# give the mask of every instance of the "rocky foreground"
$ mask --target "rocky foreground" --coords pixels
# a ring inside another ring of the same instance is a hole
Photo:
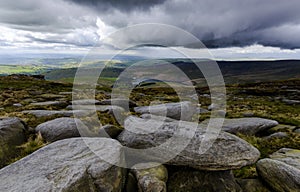
[[[124,114],[124,100],[110,101],[105,95],[92,100],[81,99],[72,101],[68,90],[45,94],[37,93],[35,98],[27,98],[26,102],[13,102],[5,105],[7,116],[0,119],[0,135],[1,139],[0,158],[1,162],[0,179],[0,191],[143,191],[147,192],[178,191],[222,191],[242,191],[247,192],[266,191],[300,191],[300,147],[297,142],[300,134],[297,126],[279,124],[278,121],[259,117],[249,113],[244,117],[226,118],[220,130],[207,130],[208,120],[204,119],[198,124],[188,122],[200,114],[207,114],[212,106],[200,109],[188,102],[170,102],[166,105],[142,106],[139,102],[131,101],[129,107],[134,115]],[[86,126],[96,112],[102,125]],[[288,146],[268,152],[272,149],[262,148],[263,144],[276,145],[279,141],[284,143],[277,146]],[[121,125],[117,123],[116,116],[125,117]],[[210,123],[218,122],[221,118],[213,118]],[[295,139],[294,144],[287,143],[290,139]],[[241,173],[250,171],[255,172],[248,175]],[[297,103],[292,105],[297,108]],[[161,116],[166,113],[166,117]]]

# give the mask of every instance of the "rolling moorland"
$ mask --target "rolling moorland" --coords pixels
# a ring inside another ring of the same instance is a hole
[[[300,146],[300,61],[294,60],[284,61],[222,61],[218,62],[226,83],[226,118],[244,122],[250,118],[262,118],[278,122],[273,125],[251,134],[246,131],[229,132],[234,134],[258,149],[259,153],[258,159],[262,162],[267,158],[268,159],[277,151],[286,148],[295,149],[294,154],[299,154]],[[18,117],[24,126],[24,134],[21,142],[10,145],[4,142],[0,151],[1,167],[21,164],[24,157],[28,156],[39,149],[54,145],[58,139],[49,139],[49,135],[37,131],[37,127],[46,122],[65,117],[74,117],[69,112],[72,101],[72,83],[76,69],[74,64],[66,64],[59,67],[51,65],[39,67],[30,65],[22,66],[12,65],[0,66],[0,117]],[[128,169],[120,185],[123,191],[137,191],[136,183],[143,182],[139,179],[151,172],[152,176],[160,178],[159,182],[151,179],[152,184],[164,187],[171,191],[193,191],[203,186],[203,191],[251,191],[250,187],[255,191],[280,191],[284,189],[297,189],[296,181],[285,188],[278,187],[274,183],[281,182],[284,187],[285,180],[284,176],[279,180],[268,178],[263,174],[262,163],[252,162],[242,166],[223,169],[202,167],[198,168],[188,166],[175,166],[171,164],[163,165],[167,168],[162,167],[154,168],[145,173],[137,173]],[[130,146],[126,141],[125,133],[120,137],[124,128],[115,118],[104,101],[110,99],[111,87],[118,76],[126,67],[131,65],[133,61],[127,62],[116,61],[107,65],[98,81],[96,88],[95,99],[99,108],[97,114],[102,126],[109,125],[114,127],[113,132],[110,128],[106,130],[112,138],[116,138],[123,144]],[[151,104],[176,103],[180,101],[175,91],[165,83],[153,82],[139,85],[132,91],[129,98],[132,103],[130,110],[131,115],[142,117],[143,113],[133,107],[138,106],[147,106]],[[169,59],[169,61],[186,73],[196,87],[197,96],[201,107],[198,114],[191,117],[200,123],[209,118],[214,107],[211,102],[210,93],[202,74],[189,60]],[[78,184],[78,189],[84,185],[99,182],[88,180]],[[99,66],[94,63],[89,65],[85,70],[93,70]],[[165,68],[162,63],[154,63],[155,67]],[[94,127],[94,132],[99,133],[103,127]],[[225,182],[220,181],[212,182],[217,178],[223,178]],[[45,75],[45,80],[39,76],[30,76],[39,74]],[[63,175],[65,170],[59,170],[59,176]],[[206,180],[202,182],[197,181],[196,177]],[[92,188],[82,188],[82,191],[88,191]],[[175,78],[169,80],[178,84]],[[80,120],[89,121],[88,117]],[[233,170],[231,175],[227,170]],[[167,179],[163,175],[167,172]],[[37,113],[42,111],[48,114]]]

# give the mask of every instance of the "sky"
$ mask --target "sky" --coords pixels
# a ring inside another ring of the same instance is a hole
[[[294,0],[285,1],[279,0],[168,0],[113,0],[109,1],[99,0],[16,0],[12,1],[0,0],[0,54],[13,54],[20,53],[24,54],[41,53],[64,53],[85,54],[95,46],[102,46],[104,54],[112,54],[119,47],[109,46],[104,40],[118,30],[138,24],[149,23],[165,24],[176,27],[189,33],[196,37],[207,47],[214,58],[221,59],[300,59],[300,0]],[[200,48],[183,42],[184,38],[180,33],[172,32],[150,35],[141,30],[132,32],[130,39],[124,35],[116,40],[121,41],[127,39],[125,43],[140,42],[147,42],[151,39],[161,42],[162,38],[167,47],[146,46],[127,53],[134,55],[146,55],[150,57],[178,57],[168,47],[183,49],[188,52],[193,53]],[[161,35],[161,39],[156,37]]]

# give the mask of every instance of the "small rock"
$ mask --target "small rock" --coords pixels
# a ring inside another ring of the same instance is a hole
[[[252,112],[244,112],[242,115],[245,117],[253,117],[254,115],[254,113]]]
[[[40,95],[41,98],[48,99],[53,99],[64,98],[66,97],[62,95],[52,94],[44,94]]]
[[[16,103],[12,105],[15,107],[22,107],[23,105],[19,103]]]
[[[132,171],[137,179],[138,185],[138,191],[141,192],[165,192],[167,191],[166,187],[166,183],[168,179],[168,172],[164,165],[156,165],[156,163],[152,163],[153,165],[149,168],[144,168],[145,166],[148,167],[150,163],[146,163],[142,164],[138,164],[133,167]]]
[[[296,133],[300,133],[300,128],[296,129],[293,131]]]
[[[196,107],[192,106],[191,102],[182,102],[178,103],[169,103],[157,105],[148,106],[140,107],[136,107],[134,108],[135,112],[143,114],[149,114],[149,113],[153,115],[170,117],[171,118],[178,120],[189,121],[193,118],[192,117],[196,112]]]
[[[277,139],[282,138],[288,137],[287,133],[283,132],[278,132],[274,133],[264,138],[270,140],[270,139],[279,138]]]
[[[46,141],[51,142],[64,139],[73,137],[77,137],[84,136],[88,133],[88,129],[83,123],[80,119],[68,118],[64,117],[62,118],[58,118],[41,124],[36,127],[36,131],[41,133],[42,136]]]
[[[123,168],[113,165],[125,160],[121,154],[122,146],[116,140],[105,138],[73,138],[55,142],[12,164],[0,170],[0,191],[52,191],[80,191],[84,192],[97,191],[122,191],[125,175],[125,172]],[[100,157],[104,157],[112,159],[110,162],[103,161]],[[90,145],[93,150],[93,152],[89,147]]]
[[[289,105],[293,105],[300,104],[300,101],[298,100],[297,100],[284,99],[281,101]]]

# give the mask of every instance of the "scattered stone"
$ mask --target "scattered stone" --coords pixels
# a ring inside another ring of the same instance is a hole
[[[59,95],[72,95],[72,92],[59,92]]]
[[[100,101],[100,104],[103,105],[111,105],[118,106],[124,108],[128,108],[128,105],[130,109],[131,108],[138,106],[137,105],[134,101],[126,99],[107,99],[105,100]]]
[[[277,139],[284,138],[288,137],[287,133],[283,132],[278,132],[274,133],[264,138],[270,140],[270,139],[279,138]]]
[[[196,107],[192,106],[191,102],[181,102],[177,103],[169,103],[157,105],[147,106],[140,107],[136,107],[134,108],[135,112],[143,114],[147,114],[151,113],[153,115],[164,116],[179,120],[188,121],[189,121],[193,118],[192,117],[196,112]]]
[[[267,119],[252,117],[254,118],[240,118],[228,119],[224,119],[224,124],[223,122],[222,130],[233,134],[241,133],[247,135],[254,135],[258,133],[269,129],[279,124],[277,123],[279,122],[272,120]],[[205,120],[203,123],[203,124],[207,124],[209,120]],[[221,119],[215,118],[215,121],[219,121]]]
[[[14,117],[9,117],[11,118],[0,118],[0,167],[4,166],[4,165],[9,158],[14,155],[15,149],[16,146],[20,145],[25,142],[25,127],[22,121],[18,118]]]
[[[276,160],[281,161],[287,164],[299,169],[300,171],[300,150],[287,148],[283,148],[279,150],[270,155],[270,158]]]
[[[12,164],[0,170],[0,191],[81,191],[85,192],[94,191],[122,191],[124,180],[124,170],[118,166],[112,165],[124,160],[121,154],[122,146],[115,140],[104,138],[73,138],[55,142]],[[111,163],[105,161],[100,158],[104,156],[111,159]],[[88,146],[92,147],[93,151],[88,147]]]
[[[63,101],[48,101],[44,102],[40,102],[32,103],[29,105],[36,106],[53,106],[62,105],[66,105],[67,103]]]
[[[80,119],[68,118],[64,117],[62,118],[58,118],[41,124],[36,127],[36,132],[40,132],[42,136],[46,141],[51,142],[68,138],[75,137],[80,137],[82,133],[82,136],[86,136],[87,133],[88,135],[88,129],[83,123]]]
[[[44,94],[40,95],[41,98],[48,99],[53,99],[64,98],[66,97],[62,95],[52,94]]]
[[[22,107],[23,105],[19,103],[16,103],[12,105],[15,107]]]
[[[276,191],[299,191],[300,187],[300,170],[296,168],[281,161],[267,158],[266,159],[262,159],[257,162],[257,169],[258,173],[263,179],[272,188]]]
[[[100,137],[107,137],[116,138],[123,130],[122,128],[112,125],[106,125],[102,127],[98,130],[100,131],[98,132]]]
[[[237,182],[240,186],[243,192],[271,192],[260,180],[256,179],[236,179]]]
[[[282,99],[282,103],[283,102],[289,105],[293,105],[300,104],[300,101],[298,100]]]
[[[83,99],[81,100],[74,100],[72,101],[72,105],[90,105],[99,104],[100,102],[100,101],[93,99]]]
[[[167,186],[169,191],[179,191],[183,192],[198,191],[205,191],[235,192],[242,192],[241,187],[237,184],[231,171],[209,171],[187,170],[179,170],[172,174],[169,179]]]
[[[64,111],[52,110],[25,110],[27,111],[22,111],[22,113],[29,114],[31,114],[37,117],[48,117],[56,115],[60,115],[66,117],[70,117],[74,115],[74,116],[79,117],[83,117],[88,116],[93,113],[93,111],[83,110]]]
[[[140,149],[155,147],[164,143],[169,139],[174,136],[175,131],[177,133],[176,138],[177,143],[171,142],[156,150],[142,152],[142,151],[137,154],[133,153],[132,155],[137,159],[143,159],[161,162],[162,158],[161,154],[168,155],[178,151],[179,154],[174,157],[167,163],[172,165],[187,166],[202,170],[222,170],[237,169],[247,165],[250,165],[256,162],[260,155],[258,150],[245,141],[235,136],[228,133],[210,131],[208,135],[205,136],[205,129],[198,127],[197,129],[197,124],[186,122],[162,122],[149,119],[147,120],[131,116],[125,120],[125,130],[118,136],[118,140],[124,145],[128,147]],[[212,145],[204,152],[201,151],[202,147],[208,144]],[[181,148],[184,143],[188,146]],[[195,134],[191,135],[194,132],[191,130],[195,130]],[[191,140],[186,135],[190,135]],[[201,144],[203,140],[206,144]]]
[[[244,112],[242,115],[245,117],[253,117],[254,115],[254,113],[252,112]]]
[[[168,179],[168,172],[164,165],[155,165],[158,163],[152,163],[151,168],[144,168],[145,166],[148,167],[150,163],[141,163],[143,164],[138,164],[133,167],[132,171],[137,179],[138,185],[138,191],[141,192],[165,192],[167,191],[166,187],[166,183]]]
[[[293,131],[296,133],[300,133],[300,128],[296,129]]]

